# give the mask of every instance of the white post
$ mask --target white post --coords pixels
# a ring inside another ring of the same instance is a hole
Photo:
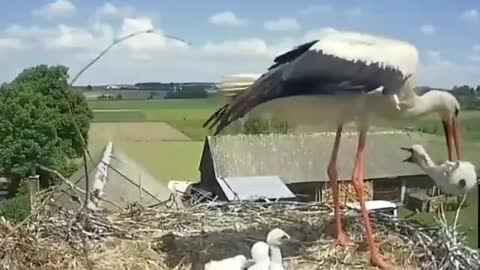
[[[33,210],[35,206],[36,202],[36,194],[38,193],[39,189],[39,175],[35,174],[35,175],[29,177],[28,180],[27,185],[29,197],[30,209]]]
[[[401,181],[401,203],[403,204],[405,203],[406,189],[406,181],[407,180],[403,179]]]

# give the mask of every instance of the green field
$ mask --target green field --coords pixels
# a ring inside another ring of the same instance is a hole
[[[166,122],[179,129],[193,140],[202,140],[208,134],[207,130],[201,127],[203,123],[209,116],[221,103],[218,99],[210,98],[212,99],[184,100],[153,100],[131,101],[89,101],[89,106],[94,112],[94,122]],[[124,111],[114,112],[110,111],[106,112],[97,110],[132,110],[130,111]]]
[[[196,100],[155,100],[133,101],[124,100],[118,101],[89,101],[89,105],[94,111],[94,118],[89,139],[91,147],[95,148],[103,146],[107,139],[115,141],[135,159],[151,171],[154,176],[163,181],[184,179],[193,180],[199,180],[198,167],[204,138],[209,132],[201,125],[222,103],[217,99],[200,99]],[[446,156],[446,150],[442,126],[437,116],[431,115],[415,121],[401,121],[393,123],[382,122],[387,127],[407,128],[429,134],[427,147],[433,158],[439,160],[444,160]],[[480,115],[480,111],[462,111],[461,116],[461,124],[464,141],[464,158],[480,166]],[[477,193],[473,192],[468,199],[468,207],[462,210],[460,217],[461,228],[468,233],[469,241],[473,246],[477,246],[478,228],[478,200]],[[433,220],[433,214],[416,214],[401,208],[400,215],[429,225]],[[453,213],[446,213],[449,220],[453,220]],[[175,132],[164,123],[182,132]]]

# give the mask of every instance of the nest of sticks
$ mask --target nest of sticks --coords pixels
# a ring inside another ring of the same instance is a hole
[[[240,254],[250,257],[250,247],[256,241],[265,239],[267,233],[276,226],[302,242],[294,246],[286,246],[282,251],[286,269],[369,269],[367,246],[359,213],[350,209],[345,211],[345,223],[347,231],[356,244],[353,248],[334,247],[333,228],[333,210],[329,204],[319,203],[277,202],[273,203],[217,202],[200,204],[188,209],[175,210],[164,207],[146,208],[133,204],[126,211],[110,212],[94,212],[86,208],[76,211],[62,209],[49,202],[42,204],[28,222],[16,227],[4,220],[0,220],[0,269],[149,269],[197,269],[208,260],[220,259]],[[461,235],[448,226],[434,229],[426,229],[376,213],[372,218],[376,240],[387,262],[405,269],[480,269],[478,252],[468,247]]]

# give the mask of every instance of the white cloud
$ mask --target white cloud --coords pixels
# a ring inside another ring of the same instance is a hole
[[[28,39],[49,36],[47,35],[51,35],[54,30],[51,28],[42,28],[38,26],[35,25],[31,26],[24,26],[16,24],[10,24],[5,30],[5,34],[8,36],[17,38]]]
[[[470,9],[472,10],[465,11],[461,16],[462,19],[469,22],[474,23],[478,22],[480,18],[480,14],[479,14],[478,10],[474,9]]]
[[[67,0],[57,0],[53,2],[51,2],[38,9],[33,10],[32,13],[34,15],[43,17],[48,20],[53,20],[64,17],[69,16],[75,13],[76,12],[76,8],[74,4]]]
[[[472,50],[476,52],[480,52],[480,44],[476,44],[472,46]]]
[[[0,50],[6,50],[11,49],[15,50],[22,49],[30,47],[18,38],[0,38]]]
[[[300,14],[304,15],[308,15],[317,14],[317,15],[322,14],[331,13],[335,10],[333,6],[328,4],[315,4],[306,7],[300,10]]]
[[[105,2],[101,7],[100,6],[96,12],[97,15],[102,16],[120,17],[125,16],[132,16],[135,10],[132,6],[125,5],[127,6],[119,6],[109,2]]]
[[[364,12],[362,8],[358,7],[354,7],[354,8],[347,9],[347,15],[352,16],[359,16],[363,15]]]
[[[206,52],[212,54],[235,55],[239,56],[256,57],[265,57],[268,59],[276,55],[280,52],[279,49],[269,44],[265,40],[258,38],[246,38],[248,39],[232,40],[224,41],[215,43],[210,41],[205,44],[202,49]]]
[[[428,50],[427,53],[428,56],[434,59],[439,59],[440,57],[440,52],[435,50]]]
[[[49,37],[45,38],[45,47],[51,49],[81,49],[90,50],[99,49],[107,45],[107,43],[113,38],[112,31],[108,26],[103,26],[104,28],[98,28],[96,32],[90,31],[86,29],[73,27],[61,24],[56,28],[56,33]]]
[[[470,60],[474,61],[475,62],[480,62],[480,54],[473,54],[470,56]]]
[[[329,27],[325,27],[327,28],[314,29],[307,31],[304,36],[304,41],[310,41],[316,39],[321,39],[324,35],[337,32],[338,30],[334,28]]]
[[[222,26],[231,27],[235,27],[247,24],[247,20],[245,19],[239,18],[236,14],[231,11],[224,11],[213,15],[209,18],[209,22],[212,24]]]
[[[293,32],[301,30],[301,26],[299,22],[295,19],[290,17],[282,17],[274,20],[270,20],[265,22],[264,25],[265,28],[270,31],[283,32]]]
[[[124,36],[136,32],[152,29],[156,31],[153,33],[142,35],[127,40],[122,44],[126,47],[137,51],[146,50],[153,50],[173,48],[186,48],[189,46],[187,44],[170,39],[166,37],[161,29],[156,29],[151,19],[147,17],[137,17],[133,18],[125,18],[123,21],[120,32],[119,36]]]
[[[429,24],[425,24],[420,27],[420,32],[421,32],[426,35],[431,35],[435,33],[436,31],[435,27],[433,25]]]

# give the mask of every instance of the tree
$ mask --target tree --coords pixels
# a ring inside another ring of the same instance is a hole
[[[0,93],[0,138],[0,172],[14,181],[10,191],[15,191],[21,179],[30,175],[33,167],[38,164],[53,168],[68,176],[75,169],[72,160],[83,154],[83,150],[80,137],[76,131],[66,98],[68,98],[77,123],[82,135],[86,139],[93,115],[87,104],[84,96],[78,91],[68,90],[68,80],[67,68],[62,66],[55,66],[49,67],[43,65],[23,70],[11,83],[2,86]],[[49,175],[42,171],[40,175],[40,181],[43,187],[49,184]]]
[[[87,141],[90,123],[93,118],[93,113],[89,108],[85,97],[80,91],[68,88],[68,68],[64,66],[55,66],[39,65],[34,67],[25,69],[11,83],[12,87],[17,87],[21,86],[25,89],[33,89],[45,98],[46,106],[58,110],[58,113],[55,119],[58,135],[62,139],[70,143],[74,151],[68,154],[70,158],[80,157],[83,153],[81,139],[78,135],[69,108],[69,102],[74,116],[83,137]]]
[[[2,143],[0,146],[0,172],[13,181],[10,190],[11,196],[17,189],[21,179],[30,175],[32,169],[37,163],[58,169],[65,172],[68,165],[68,157],[65,153],[71,152],[71,147],[58,136],[55,119],[59,113],[53,108],[50,108],[46,105],[44,97],[30,88],[30,89],[21,86],[14,88],[4,86],[1,90],[0,97],[0,129],[0,140]]]
[[[452,90],[452,94],[456,95],[457,96],[470,96],[474,95],[475,89],[467,85],[462,85],[464,86],[454,86]]]
[[[93,89],[93,87],[89,84],[88,86],[87,84],[86,91],[92,91]]]

